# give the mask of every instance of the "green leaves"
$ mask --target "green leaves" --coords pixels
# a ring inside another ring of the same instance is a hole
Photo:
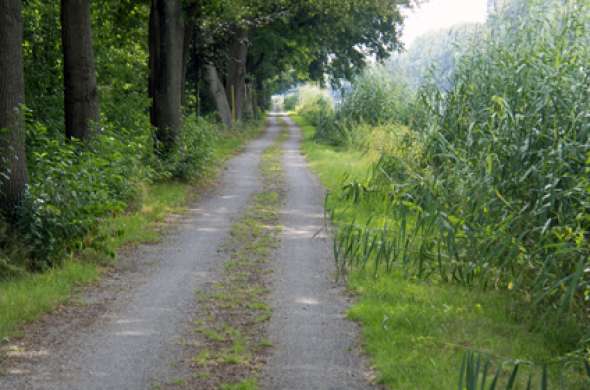
[[[25,203],[20,211],[20,229],[30,247],[32,262],[30,268],[34,270],[42,270],[59,263],[63,260],[67,252],[89,246],[100,248],[103,237],[96,235],[99,221],[104,217],[122,212],[126,209],[128,203],[138,196],[138,182],[149,178],[151,171],[145,168],[142,161],[145,151],[133,136],[123,131],[113,132],[106,130],[99,134],[87,145],[77,142],[68,142],[61,138],[51,136],[45,127],[36,122],[28,125],[27,141],[29,150],[30,184]]]
[[[185,118],[184,123],[176,149],[172,154],[165,162],[164,168],[168,170],[173,177],[178,179],[187,181],[198,177],[204,172],[208,164],[211,160],[213,142],[216,136],[214,125],[202,118],[192,116]]]
[[[540,366],[525,361],[508,361],[500,362],[482,353],[467,351],[463,355],[462,362],[459,371],[458,390],[509,390],[520,388],[546,390],[550,388],[549,373],[547,363]],[[551,388],[557,388],[557,383],[563,384],[560,379],[569,369],[571,374],[571,363],[556,361],[556,368],[552,372],[553,376]],[[581,372],[582,368],[575,364],[575,373],[580,375],[579,386],[590,383],[590,372],[587,361],[585,361],[586,373]],[[491,370],[494,365],[498,366],[495,371]]]
[[[408,277],[431,278],[480,288],[509,290],[515,298],[514,315],[529,319],[531,326],[553,334],[564,352],[575,350],[587,357],[589,341],[588,305],[590,293],[590,199],[587,158],[590,152],[590,124],[580,118],[590,118],[590,95],[587,72],[580,72],[590,61],[588,25],[589,15],[583,1],[569,0],[555,7],[546,7],[545,2],[529,1],[518,2],[522,7],[488,23],[478,43],[459,59],[448,87],[439,87],[436,82],[429,82],[422,89],[412,110],[421,112],[425,126],[411,130],[413,143],[404,144],[396,126],[373,126],[383,121],[400,120],[379,108],[391,91],[380,89],[382,82],[366,79],[367,86],[354,86],[350,98],[332,118],[346,114],[355,120],[345,126],[334,119],[318,127],[318,134],[335,135],[340,128],[366,141],[345,145],[365,147],[371,138],[385,127],[399,147],[382,148],[372,147],[368,151],[382,150],[384,154],[361,192],[357,182],[347,184],[348,207],[367,211],[362,221],[349,221],[337,227],[336,246],[339,268],[375,266],[375,273],[401,269]],[[337,219],[347,215],[349,211],[343,207],[335,211]],[[374,127],[369,131],[357,122],[367,122]]]

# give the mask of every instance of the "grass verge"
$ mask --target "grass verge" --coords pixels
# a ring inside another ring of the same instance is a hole
[[[377,277],[372,270],[355,268],[348,275],[348,286],[357,296],[357,302],[349,311],[348,316],[361,324],[364,347],[370,356],[378,375],[378,381],[393,389],[444,389],[457,388],[460,367],[464,352],[468,350],[480,351],[498,362],[510,359],[523,361],[519,376],[525,383],[528,378],[526,371],[536,371],[532,384],[537,389],[540,375],[538,367],[533,369],[527,362],[544,363],[561,354],[560,347],[551,336],[531,331],[530,327],[512,317],[508,309],[513,303],[509,294],[497,291],[484,291],[441,283],[406,278],[400,273],[379,273]],[[338,149],[325,145],[315,143],[313,137],[315,130],[299,117],[293,117],[304,131],[303,149],[311,167],[332,194],[328,203],[328,208],[346,208],[346,212],[337,213],[337,218],[366,220],[368,204],[352,209],[338,202],[338,194],[342,191],[341,184],[344,177],[363,179],[377,156],[370,151],[366,153],[344,149]],[[560,383],[554,379],[552,387],[571,388],[585,388],[571,382],[579,382],[566,375]],[[513,365],[503,366],[498,363],[498,368],[505,373],[502,382],[510,376]],[[559,378],[560,369],[550,367],[550,377]]]
[[[168,182],[146,185],[142,207],[136,211],[106,219],[101,223],[100,232],[107,237],[107,249],[113,253],[125,246],[147,242],[154,242],[159,239],[162,225],[167,215],[182,212],[189,201],[193,200],[195,189],[203,188],[206,183],[211,183],[217,175],[223,162],[233,155],[249,140],[257,136],[263,128],[249,128],[245,131],[226,131],[221,134],[215,145],[211,166],[200,180],[194,183]],[[0,281],[0,342],[10,337],[19,335],[19,327],[54,309],[68,300],[77,287],[97,281],[102,273],[113,259],[107,259],[104,254],[87,250],[65,260],[63,265],[42,274],[29,274],[10,280]]]

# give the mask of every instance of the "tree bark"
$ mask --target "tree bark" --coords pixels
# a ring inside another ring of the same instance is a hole
[[[246,96],[246,86],[245,82],[246,72],[246,64],[248,51],[247,40],[247,31],[239,28],[236,32],[229,48],[228,74],[227,75],[226,93],[230,100],[234,121],[240,121],[243,119],[244,107]]]
[[[256,77],[255,80],[255,84],[256,94],[255,92],[256,100],[256,105],[259,110],[263,111],[267,109],[268,107],[268,98],[264,89],[264,84],[261,78]]]
[[[156,119],[155,110],[153,102],[155,98],[156,90],[156,77],[159,68],[160,48],[160,18],[156,1],[152,1],[149,17],[149,28],[148,32],[149,52],[149,56],[148,63],[149,67],[148,86],[148,97],[152,100],[152,104],[150,107],[150,123],[155,127]]]
[[[153,99],[151,113],[152,124],[156,129],[156,137],[159,142],[157,150],[161,157],[167,156],[175,147],[177,138],[182,124],[182,94],[183,72],[184,22],[181,0],[152,0],[149,37],[150,41],[150,95]]]
[[[219,116],[226,127],[231,128],[233,124],[232,116],[230,107],[227,96],[215,66],[207,63],[204,67],[205,76],[211,95],[215,102]]]
[[[97,122],[99,118],[99,106],[94,55],[93,51],[90,12],[90,0],[61,0],[62,41],[64,56],[64,81],[65,127],[66,135],[69,139],[73,137],[83,140],[89,139],[92,134],[92,124]]]
[[[189,61],[191,52],[191,48],[193,40],[193,34],[194,26],[192,22],[186,22],[184,29],[183,52],[182,66],[183,64],[182,70],[181,93],[181,102],[182,106],[186,106],[186,94],[187,74]]]
[[[0,210],[10,221],[16,217],[16,210],[23,200],[28,179],[27,172],[25,144],[25,131],[23,114],[20,107],[24,102],[24,78],[22,50],[22,36],[23,32],[22,17],[22,0],[0,0]]]
[[[245,84],[245,92],[243,104],[243,115],[245,119],[251,119],[255,118],[255,114],[254,103],[253,99],[254,97],[253,89],[250,83]]]

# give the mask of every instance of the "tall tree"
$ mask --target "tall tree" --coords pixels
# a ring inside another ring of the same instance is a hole
[[[233,123],[231,110],[225,90],[214,65],[206,64],[204,68],[206,80],[209,88],[209,92],[213,99],[217,108],[219,116],[226,127],[231,128]]]
[[[22,0],[0,0],[0,210],[9,218],[13,218],[17,207],[22,200],[24,195],[27,181],[27,170],[25,148],[25,133],[23,115],[21,111],[21,106],[24,102],[24,85],[22,43],[23,28],[22,23]]]
[[[184,34],[185,28],[181,0],[152,0],[150,19],[149,43],[150,47],[150,71],[149,92],[152,99],[151,120],[152,124],[156,129],[156,137],[159,142],[158,153],[163,157],[167,155],[174,149],[176,141],[182,122],[182,111],[181,113],[184,76]]]
[[[246,64],[248,51],[247,32],[244,28],[237,28],[230,42],[228,51],[226,87],[226,93],[230,100],[233,119],[235,121],[241,121],[243,118],[244,106],[246,102]]]
[[[99,107],[94,54],[93,50],[90,11],[90,0],[61,0],[62,45],[64,53],[65,127],[68,138],[73,137],[84,140],[88,139],[92,133],[91,125],[99,120]]]

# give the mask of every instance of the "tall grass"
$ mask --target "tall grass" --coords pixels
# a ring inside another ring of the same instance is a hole
[[[563,350],[588,356],[590,349],[590,190],[588,183],[590,168],[590,9],[584,0],[544,1],[524,1],[490,21],[477,46],[458,61],[449,90],[442,90],[433,84],[422,87],[415,109],[427,113],[423,128],[416,129],[411,137],[400,137],[412,153],[395,150],[386,151],[367,181],[347,183],[344,194],[351,206],[372,205],[374,212],[368,221],[352,221],[338,227],[334,249],[340,270],[353,266],[372,267],[377,273],[402,268],[407,275],[490,289],[505,289],[514,293],[513,314],[550,333],[562,344]]]
[[[411,92],[403,80],[395,80],[382,65],[375,65],[365,70],[353,81],[351,90],[346,94],[337,114],[339,119],[357,123],[365,123],[376,125],[393,121],[406,122],[409,106],[408,102],[412,100]]]

